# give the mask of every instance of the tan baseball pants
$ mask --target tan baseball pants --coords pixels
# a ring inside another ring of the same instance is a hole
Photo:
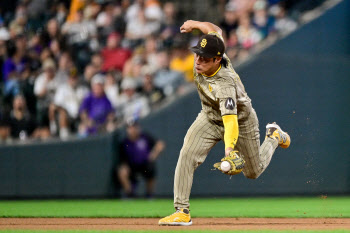
[[[174,208],[184,208],[189,207],[189,199],[193,181],[193,175],[196,168],[203,163],[210,150],[212,149],[217,142],[224,139],[224,126],[215,123],[209,119],[203,109],[199,114],[196,119],[188,130],[184,140],[184,143],[180,153],[175,172],[174,185]],[[243,173],[247,178],[254,179],[258,178],[264,171],[270,163],[273,154],[278,145],[278,141],[267,137],[260,147],[260,139],[258,118],[254,109],[251,112],[247,118],[239,121],[239,137],[235,148],[244,159],[246,163],[243,169]]]

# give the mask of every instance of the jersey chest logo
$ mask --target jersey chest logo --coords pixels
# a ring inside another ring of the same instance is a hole
[[[233,99],[229,97],[229,98],[226,99],[225,104],[225,108],[229,110],[233,110],[235,105],[235,103]]]
[[[208,86],[210,92],[212,92],[212,88],[210,84]]]

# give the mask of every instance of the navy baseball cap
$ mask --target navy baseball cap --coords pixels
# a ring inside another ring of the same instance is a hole
[[[225,51],[225,46],[223,41],[219,37],[215,35],[207,34],[208,35],[203,35],[199,40],[196,46],[190,48],[191,51],[199,55],[200,56],[208,58],[212,58],[216,56],[222,57]]]

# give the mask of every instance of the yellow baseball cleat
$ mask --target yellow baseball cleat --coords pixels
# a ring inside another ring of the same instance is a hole
[[[164,226],[188,226],[192,225],[191,217],[189,211],[189,209],[185,208],[181,209],[176,209],[178,210],[174,213],[166,217],[159,220],[159,225]]]
[[[266,137],[274,138],[278,140],[279,146],[283,148],[288,148],[290,145],[291,141],[290,137],[287,132],[282,131],[280,127],[276,124],[276,122],[271,123],[273,124],[267,124],[266,129]]]

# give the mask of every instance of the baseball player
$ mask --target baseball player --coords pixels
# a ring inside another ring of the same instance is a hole
[[[200,29],[204,34],[199,40],[197,45],[190,50],[195,53],[194,78],[202,105],[202,109],[186,134],[176,168],[174,182],[174,201],[175,213],[160,220],[158,225],[176,225],[185,226],[192,225],[189,209],[189,198],[195,169],[202,163],[213,146],[222,139],[225,144],[225,156],[221,161],[227,161],[230,165],[230,171],[223,171],[220,162],[213,165],[227,175],[239,174],[242,170],[245,177],[252,179],[256,179],[262,174],[269,164],[276,148],[279,146],[283,148],[289,147],[291,141],[290,136],[279,127],[276,123],[268,124],[264,142],[260,146],[260,139],[258,118],[239,76],[233,69],[229,59],[224,53],[225,47],[221,29],[212,23],[188,20],[180,27],[181,33],[188,33],[195,29]]]

